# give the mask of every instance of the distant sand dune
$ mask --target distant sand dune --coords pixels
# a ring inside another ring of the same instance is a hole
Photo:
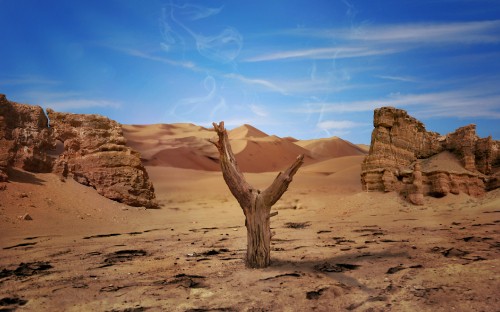
[[[302,141],[291,138],[283,138],[273,135],[269,135],[250,125],[245,124],[228,132],[234,154],[242,171],[251,173],[283,171],[301,154],[305,154],[305,166],[333,158],[349,156],[360,156],[365,155],[364,150],[349,142],[336,137],[324,139]],[[184,124],[124,125],[123,130],[129,145],[141,153],[142,158],[147,166],[159,166],[208,171],[220,171],[218,161],[218,150],[207,140],[216,138],[215,132],[209,129],[192,124]],[[325,169],[330,173],[330,169]]]
[[[298,141],[294,143],[310,151],[311,156],[317,159],[324,159],[336,157],[364,155],[366,154],[365,150],[349,142],[337,137],[330,138]]]

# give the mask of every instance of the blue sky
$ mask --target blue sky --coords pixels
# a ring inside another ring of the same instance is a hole
[[[343,0],[232,1],[82,0],[65,1],[0,0],[0,91],[13,101],[50,107],[58,111],[102,114],[125,124],[140,124],[186,122],[209,126],[211,122],[224,120],[229,128],[248,123],[268,133],[302,139],[338,136],[355,143],[370,143],[374,108],[388,105],[404,109],[425,123],[428,130],[444,134],[470,123],[475,123],[480,136],[492,135],[494,139],[500,139],[500,7],[497,0],[421,0],[365,1]]]

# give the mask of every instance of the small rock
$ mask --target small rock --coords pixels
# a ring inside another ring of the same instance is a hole
[[[33,220],[33,218],[27,213],[26,213],[22,216],[17,217],[21,220],[27,220],[25,221]]]
[[[27,198],[28,196],[28,194],[23,192],[24,193],[20,193],[19,196],[19,198]]]

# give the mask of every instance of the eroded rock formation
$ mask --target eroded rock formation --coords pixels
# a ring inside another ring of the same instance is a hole
[[[475,125],[469,125],[458,129],[454,132],[444,136],[426,130],[424,125],[419,121],[408,115],[406,111],[390,107],[382,107],[374,111],[374,129],[372,133],[370,150],[362,165],[361,179],[364,191],[396,191],[407,197],[410,202],[418,205],[423,204],[423,195],[429,195],[437,197],[445,196],[449,193],[457,194],[461,192],[474,196],[478,196],[491,189],[499,187],[500,159],[499,147],[500,142],[487,138],[478,138]]]
[[[71,177],[79,183],[95,188],[99,194],[111,199],[133,206],[157,207],[153,186],[144,167],[141,162],[139,153],[127,146],[120,124],[103,116],[81,114],[59,113],[47,109],[49,120],[41,107],[15,103],[8,101],[4,95],[0,95],[0,181],[7,181],[9,167],[20,168],[33,172],[54,172],[64,177]]]
[[[64,144],[64,150],[55,162],[54,171],[64,176],[71,176],[80,183],[95,188],[98,193],[108,198],[134,206],[156,207],[153,185],[149,179],[146,171],[141,162],[139,153],[126,146],[126,141],[123,135],[121,125],[114,121],[98,115],[59,113],[49,109],[47,111],[54,138]]]
[[[0,181],[7,181],[8,177],[8,168],[11,166],[34,172],[50,172],[52,167],[52,158],[45,152],[54,148],[54,141],[50,133],[48,126],[48,120],[41,107],[15,103],[8,101],[4,95],[0,93]]]

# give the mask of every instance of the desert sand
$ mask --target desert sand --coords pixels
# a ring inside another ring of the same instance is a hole
[[[360,165],[364,157],[363,149],[339,138],[305,141],[270,136],[246,124],[230,132],[233,150],[248,181],[256,187],[263,189],[302,152],[306,154],[305,164],[300,168],[288,190],[273,209],[279,213],[270,223],[275,234],[272,241],[271,266],[265,269],[247,269],[243,261],[246,248],[246,232],[242,210],[229,191],[218,169],[216,148],[206,140],[216,136],[210,129],[188,124],[123,126],[129,144],[140,152],[154,186],[161,209],[147,209],[127,206],[102,197],[93,190],[70,179],[63,181],[55,174],[35,174],[12,168],[6,189],[0,192],[0,311],[224,311],[499,311],[500,193],[498,189],[478,198],[462,194],[436,198],[426,197],[424,206],[413,206],[393,193],[368,193],[361,191]],[[429,160],[428,166],[451,165],[445,156]]]

